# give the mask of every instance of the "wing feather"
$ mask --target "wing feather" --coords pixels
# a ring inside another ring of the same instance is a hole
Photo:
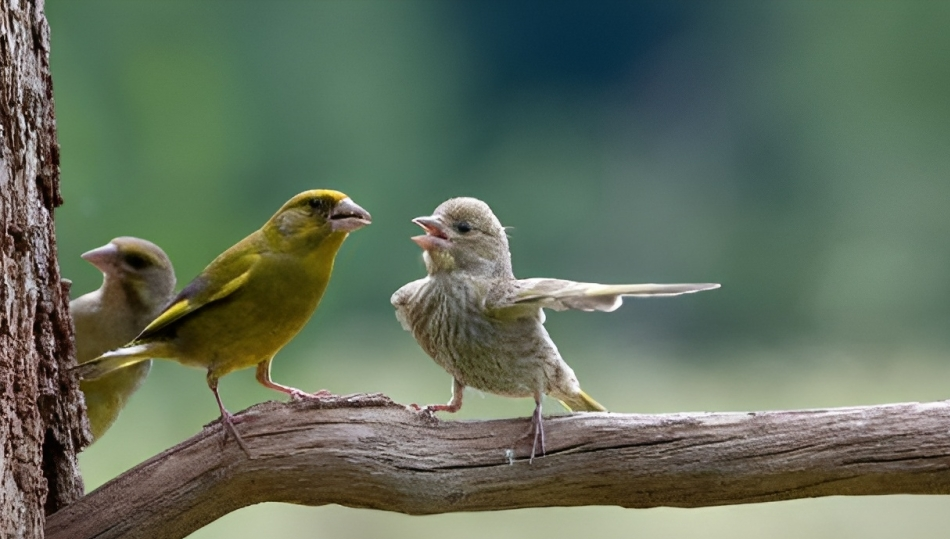
[[[411,325],[407,311],[411,307],[410,303],[413,296],[417,293],[420,288],[426,284],[428,277],[411,282],[405,285],[392,294],[391,299],[391,303],[395,309],[396,318],[400,323],[404,330],[411,332]]]
[[[230,262],[228,269],[217,263],[222,257],[217,258],[214,262],[175,297],[167,308],[147,326],[133,342],[150,337],[164,328],[206,305],[226,298],[244,286],[250,277],[253,267],[260,259],[260,255],[252,253]],[[212,279],[208,276],[215,276],[219,279]],[[215,281],[222,281],[217,287]]]
[[[535,278],[518,280],[514,294],[509,296],[501,303],[492,307],[496,311],[545,308],[560,311],[571,309],[612,312],[621,306],[623,296],[643,297],[660,296],[673,296],[720,288],[717,283],[669,284],[643,284],[609,285],[594,283],[587,283],[556,279]]]

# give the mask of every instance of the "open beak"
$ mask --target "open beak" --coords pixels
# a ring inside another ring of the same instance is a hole
[[[345,198],[336,204],[331,212],[329,217],[333,231],[351,232],[370,224],[372,221],[371,215],[365,210],[355,203],[349,198]]]
[[[109,273],[114,269],[116,260],[118,253],[118,248],[111,242],[103,246],[86,252],[81,255],[82,258],[93,265],[103,273]]]
[[[451,246],[451,241],[448,236],[447,231],[445,226],[439,218],[434,216],[429,216],[425,217],[417,217],[411,221],[423,228],[426,234],[410,238],[423,249],[427,251],[438,249],[447,249]]]

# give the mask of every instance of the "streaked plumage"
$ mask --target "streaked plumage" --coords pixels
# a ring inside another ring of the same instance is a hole
[[[313,190],[299,194],[286,203],[263,227],[220,255],[172,301],[170,305],[132,343],[78,367],[83,379],[94,379],[113,370],[151,358],[165,358],[206,370],[208,384],[217,399],[223,423],[244,450],[248,452],[218,394],[217,385],[219,378],[233,371],[256,366],[258,382],[294,397],[319,397],[273,382],[270,377],[270,366],[274,355],[302,329],[319,304],[332,272],[335,256],[348,234],[370,223],[370,215],[341,192],[329,190]]]
[[[453,198],[441,204],[432,216],[413,219],[427,234],[412,238],[423,250],[428,275],[397,290],[390,299],[402,326],[413,335],[427,354],[453,376],[453,398],[447,405],[428,405],[425,410],[454,412],[460,409],[465,386],[509,397],[533,397],[536,403],[532,424],[533,443],[531,457],[544,446],[541,407],[542,394],[552,395],[573,411],[607,411],[582,391],[573,370],[565,363],[543,325],[543,308],[612,311],[620,306],[623,296],[670,296],[718,288],[719,284],[656,284],[606,285],[554,279],[516,279],[512,271],[508,241],[504,229],[487,204],[474,198]]]
[[[176,278],[171,262],[161,248],[148,241],[132,237],[118,237],[101,247],[84,253],[82,257],[103,272],[103,283],[100,288],[70,301],[70,310],[75,330],[77,360],[81,365],[130,341],[157,316],[173,296]],[[113,423],[132,394],[138,389],[150,370],[151,361],[144,362],[110,373],[98,379],[80,381],[80,387],[84,394],[94,442],[100,439]]]

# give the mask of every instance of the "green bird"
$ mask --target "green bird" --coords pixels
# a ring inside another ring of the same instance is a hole
[[[164,251],[152,242],[132,237],[118,237],[103,246],[80,255],[103,273],[103,283],[99,289],[70,301],[70,310],[75,332],[77,359],[81,365],[132,340],[159,314],[173,296],[176,281],[173,266]],[[114,422],[132,394],[139,388],[150,370],[151,362],[147,360],[126,368],[117,370],[95,380],[82,380],[79,385],[84,394],[94,442],[100,439]]]
[[[536,404],[529,433],[533,440],[531,460],[539,449],[544,454],[544,441],[541,400],[544,394],[552,395],[571,411],[607,411],[582,390],[573,371],[562,358],[544,326],[544,308],[555,310],[613,311],[621,305],[623,296],[671,296],[718,288],[720,284],[648,284],[610,285],[544,278],[516,279],[512,271],[510,251],[505,230],[487,204],[474,198],[453,198],[437,206],[434,215],[413,219],[427,234],[411,238],[423,249],[428,276],[397,289],[391,299],[398,320],[415,338],[427,354],[453,377],[452,399],[446,404],[434,404],[422,408],[428,412],[456,412],[461,408],[464,389],[468,386],[487,392],[509,397],[532,397]]]
[[[219,378],[237,370],[256,366],[256,379],[265,386],[288,394],[295,398],[317,398],[329,394],[325,391],[312,394],[271,381],[270,368],[274,355],[301,330],[318,306],[330,279],[336,254],[349,233],[370,224],[371,215],[340,191],[312,190],[298,194],[286,203],[259,229],[220,255],[203,270],[139,336],[125,346],[78,366],[82,379],[95,379],[115,370],[152,358],[164,358],[205,370],[208,385],[216,399],[224,426],[246,453],[250,453],[234,425],[234,420],[223,404],[217,389]]]

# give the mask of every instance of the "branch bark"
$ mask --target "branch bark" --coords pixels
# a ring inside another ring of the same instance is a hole
[[[691,507],[752,503],[834,495],[950,494],[950,402],[900,404],[821,410],[733,413],[690,413],[661,415],[579,414],[546,418],[547,455],[528,463],[527,419],[484,421],[441,421],[412,412],[380,395],[356,395],[329,402],[264,403],[242,412],[239,427],[255,458],[248,460],[232,440],[223,447],[220,423],[213,423],[197,435],[133,469],[47,519],[47,539],[126,538],[180,538],[234,510],[266,500],[316,506],[330,503],[414,514],[496,510],[548,506],[612,505],[640,508],[662,506]]]

